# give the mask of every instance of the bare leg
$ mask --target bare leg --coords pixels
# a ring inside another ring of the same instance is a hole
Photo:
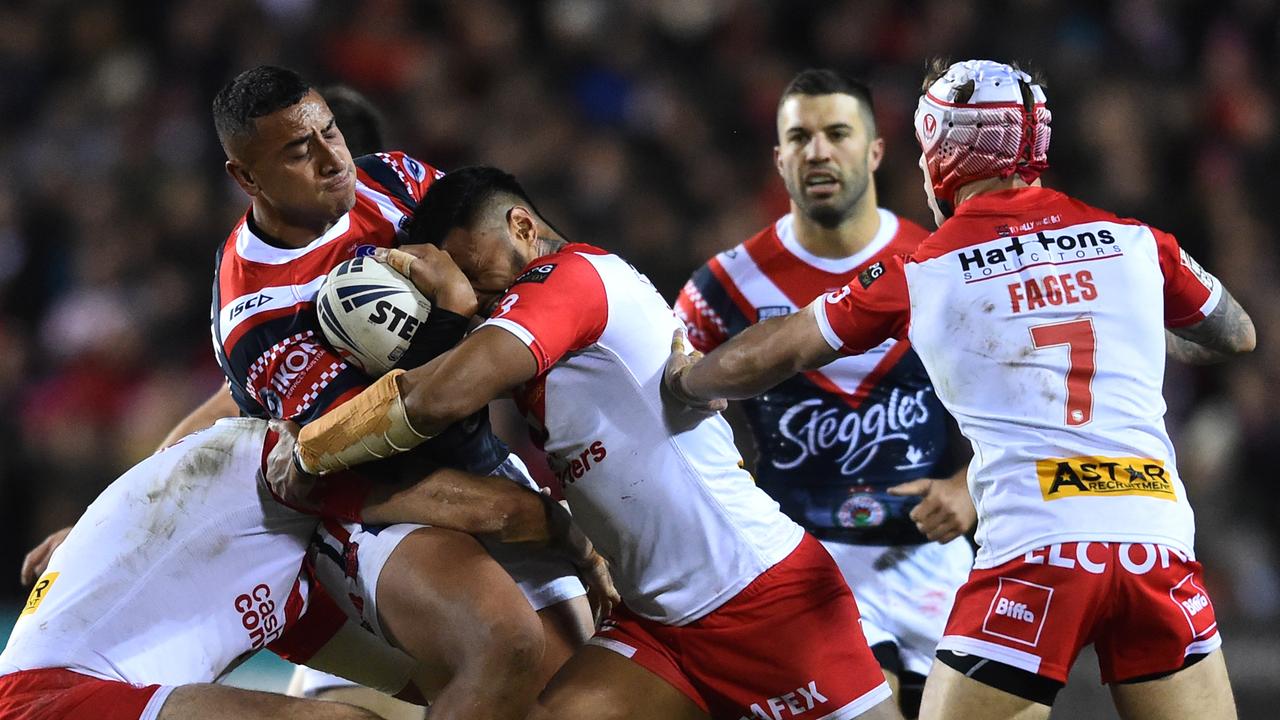
[[[378,717],[387,720],[424,720],[427,711],[424,707],[399,700],[373,689],[357,686],[345,686],[332,688],[321,691],[313,698],[320,701],[342,703],[371,711]]]
[[[537,612],[542,624],[545,641],[545,651],[538,675],[538,689],[544,688],[567,661],[594,633],[595,629],[590,606],[585,595],[543,608]]]
[[[179,687],[173,691],[160,710],[157,720],[279,720],[297,718],[312,720],[383,720],[380,716],[367,710],[337,703],[316,701],[211,684],[198,684]]]
[[[537,709],[529,720],[622,720],[708,720],[709,716],[684,694],[648,670],[612,651],[591,644],[583,647],[568,661],[543,693]]]
[[[434,720],[469,718],[500,720],[523,718],[534,702],[540,687],[539,669],[544,653],[543,624],[507,573],[488,554],[473,536],[438,528],[416,529],[396,547],[378,578],[377,603],[381,627],[391,642],[421,662],[424,673],[417,684],[432,701],[431,716]]]
[[[1119,714],[1126,720],[1171,720],[1177,718],[1194,717],[1200,720],[1235,720],[1237,716],[1233,695],[1221,649],[1217,650],[1196,664],[1167,677],[1143,683],[1127,684],[1112,684],[1111,691]]]
[[[972,679],[941,662],[935,662],[926,680],[919,718],[923,720],[1043,720],[1049,716],[1050,707],[997,689]]]

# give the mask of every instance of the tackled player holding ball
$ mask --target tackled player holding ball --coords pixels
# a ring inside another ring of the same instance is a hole
[[[536,718],[688,719],[777,717],[779,712],[807,719],[898,718],[887,684],[858,626],[857,604],[829,554],[779,509],[742,468],[727,423],[685,411],[671,412],[660,397],[666,340],[680,325],[653,286],[622,259],[592,246],[567,243],[542,219],[514,177],[494,168],[470,168],[452,172],[431,186],[413,226],[410,238],[440,244],[377,252],[419,285],[425,268],[447,252],[467,276],[490,319],[454,349],[421,368],[386,375],[362,394],[302,430],[297,465],[307,471],[329,471],[415,445],[500,395],[511,391],[561,479],[576,522],[611,564],[624,606],[610,616],[603,629],[562,668],[544,692]]]
[[[885,261],[865,283],[857,282],[817,300],[799,314],[758,324],[697,362],[673,353],[666,383],[672,394],[689,403],[756,395],[795,373],[874,348],[889,337],[910,338],[936,385],[939,396],[976,448],[968,480],[979,512],[975,569],[961,588],[924,692],[922,718],[1044,718],[1081,647],[1092,642],[1118,708],[1125,719],[1230,718],[1236,717],[1213,610],[1194,557],[1192,514],[1163,422],[1162,385],[1165,355],[1201,362],[1253,350],[1253,323],[1220,282],[1180,249],[1173,236],[1041,187],[1037,177],[1047,165],[1050,117],[1042,87],[1014,67],[989,61],[969,61],[939,68],[927,81],[915,115],[926,193],[940,228],[909,257]]]

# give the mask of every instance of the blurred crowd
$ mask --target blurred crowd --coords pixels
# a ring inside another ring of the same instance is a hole
[[[1280,381],[1280,297],[1275,236],[1280,88],[1270,73],[1280,62],[1280,11],[1272,0],[1066,2],[947,0],[508,0],[338,2],[334,0],[17,0],[0,5],[0,518],[9,531],[0,556],[0,600],[18,600],[17,569],[22,553],[50,531],[70,523],[107,482],[153,449],[171,426],[219,385],[208,329],[213,254],[248,202],[224,173],[208,107],[218,88],[241,70],[265,62],[295,67],[317,83],[347,83],[375,101],[387,117],[391,144],[443,169],[479,162],[502,165],[522,178],[545,214],[572,238],[620,252],[650,276],[668,299],[705,258],[746,238],[787,209],[786,194],[772,166],[778,94],[796,70],[812,65],[836,67],[870,82],[888,155],[877,179],[882,204],[929,227],[910,120],[928,57],[1015,59],[1044,73],[1054,120],[1047,184],[1172,232],[1236,294],[1258,324],[1259,352],[1221,368],[1169,367],[1168,420],[1199,522],[1198,544],[1221,616],[1254,623],[1280,616],[1280,488],[1271,474],[1280,464],[1280,418],[1269,406]]]

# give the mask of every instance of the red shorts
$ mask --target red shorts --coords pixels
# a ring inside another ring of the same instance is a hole
[[[155,685],[137,686],[118,681],[102,680],[60,668],[21,671],[0,677],[0,718],[7,720],[154,720],[173,687]]]
[[[959,590],[939,649],[965,653],[1010,665],[1064,683],[1080,649],[1091,643],[1096,647],[1103,683],[1122,682],[1179,670],[1188,656],[1207,654],[1221,646],[1213,607],[1204,588],[1200,564],[1167,547],[1141,543],[1072,542],[1043,547],[994,568],[973,570]]]
[[[857,605],[837,566],[818,541],[806,534],[796,551],[765,572],[724,605],[689,625],[671,626],[642,618],[620,607],[590,642],[624,655],[678,688],[714,718],[771,717],[799,715],[835,720],[855,717],[891,695],[881,670],[862,633]]]

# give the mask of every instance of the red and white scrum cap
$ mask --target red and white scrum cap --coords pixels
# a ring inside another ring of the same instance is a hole
[[[1016,173],[1027,183],[1031,183],[1046,169],[1051,117],[1043,89],[1026,73],[1005,64],[987,60],[969,60],[951,65],[945,74],[930,85],[919,101],[914,120],[917,138],[921,146],[936,199],[954,208],[954,194],[959,187],[972,181],[994,177],[1007,178]],[[957,101],[957,96],[970,82],[974,91],[962,102]]]

